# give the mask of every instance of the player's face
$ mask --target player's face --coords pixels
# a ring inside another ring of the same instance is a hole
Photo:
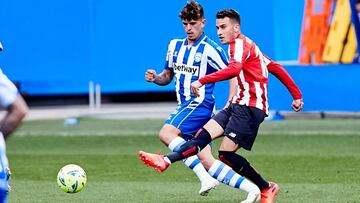
[[[189,20],[184,20],[182,21],[184,29],[187,35],[187,38],[189,42],[195,42],[200,37],[203,32],[203,29],[205,25],[206,20],[204,19],[200,19],[198,20],[193,20],[187,21]]]
[[[228,44],[235,40],[240,31],[238,22],[237,24],[229,18],[227,17],[223,18],[220,18],[216,19],[216,26],[217,32],[219,39],[222,44]]]

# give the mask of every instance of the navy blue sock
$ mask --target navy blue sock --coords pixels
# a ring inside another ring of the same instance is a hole
[[[197,132],[197,133],[193,139],[188,141],[184,144],[177,150],[173,152],[166,155],[165,155],[171,162],[172,163],[197,154],[199,152],[208,145],[211,141],[211,136],[207,130],[203,128]]]
[[[239,155],[234,152],[224,151],[219,151],[219,159],[233,168],[233,170],[252,181],[252,182],[258,186],[260,190],[262,190],[268,187],[269,187],[269,182],[266,181],[250,164],[245,158]]]

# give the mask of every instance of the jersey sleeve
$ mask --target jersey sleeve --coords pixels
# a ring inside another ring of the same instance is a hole
[[[167,51],[165,63],[164,68],[166,70],[172,70],[173,68],[173,53],[175,48],[176,40],[171,40],[168,46],[168,50]]]
[[[268,57],[264,55],[266,62],[268,70],[268,71],[281,81],[286,87],[294,99],[300,99],[302,98],[302,94],[300,90],[297,86],[292,78],[286,70],[278,63],[273,61]]]
[[[227,67],[229,62],[229,59],[226,52],[219,46],[217,45],[212,46],[208,45],[207,48],[207,58],[209,65],[217,71],[223,69]]]

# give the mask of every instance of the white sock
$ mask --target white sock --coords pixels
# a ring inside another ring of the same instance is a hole
[[[249,193],[249,192],[253,192],[260,193],[260,191],[258,187],[254,184],[245,178],[234,171],[234,170],[224,163],[218,160],[215,160],[215,161],[212,165],[209,170],[209,174],[214,178],[223,183],[231,187],[240,189],[245,191]]]
[[[6,154],[6,146],[4,137],[1,131],[0,133],[0,175],[4,178],[0,178],[0,190],[7,190],[8,188],[7,180],[6,179],[5,168],[9,167],[8,166],[8,160]],[[1,201],[1,196],[0,199]]]
[[[183,160],[184,164],[189,168],[192,169],[197,176],[201,182],[206,181],[210,179],[213,179],[209,174],[201,163],[199,159],[196,155],[194,155]],[[177,150],[186,142],[183,138],[179,137],[177,137],[168,145],[170,146],[168,146],[171,151]]]
[[[9,166],[8,160],[6,154],[6,145],[4,137],[1,131],[0,132],[0,167],[6,168],[7,167]],[[1,171],[1,168],[0,169]]]

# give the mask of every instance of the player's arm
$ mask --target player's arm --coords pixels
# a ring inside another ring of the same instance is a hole
[[[174,74],[172,70],[166,69],[165,69],[161,72],[163,73],[157,74],[155,70],[151,69],[148,69],[145,74],[145,80],[149,82],[153,82],[158,85],[163,86],[167,85],[172,81]]]
[[[175,46],[176,40],[171,40],[168,46],[168,52],[167,50],[166,60],[163,71],[159,74],[156,73],[156,71],[152,69],[148,69],[145,74],[145,80],[149,82],[152,82],[158,85],[163,86],[168,85],[172,80],[174,76],[174,73],[172,65],[173,64],[172,61],[173,60],[172,53]]]
[[[198,90],[201,86],[205,84],[212,83],[229,79],[239,75],[243,67],[243,63],[247,58],[250,53],[250,52],[249,48],[244,46],[244,40],[243,43],[239,43],[240,41],[235,40],[229,44],[230,48],[229,50],[230,60],[229,65],[225,68],[221,70],[205,76],[196,81],[191,84],[191,90],[194,95],[198,96]],[[241,49],[240,46],[241,46],[243,47]],[[236,50],[235,47],[238,47]]]
[[[240,74],[243,64],[235,61],[234,62],[230,62],[229,66],[226,68],[221,70],[205,76],[196,81],[191,84],[191,90],[193,94],[197,96],[199,95],[198,90],[200,87],[206,84],[210,83],[214,83],[220,81],[226,80],[234,77]]]
[[[269,57],[265,56],[265,58],[269,60],[270,63],[267,65],[268,71],[281,81],[288,90],[292,96],[293,97],[292,108],[296,112],[300,111],[303,107],[304,103],[302,98],[302,94],[300,90],[292,78],[289,74],[279,63],[272,61]]]
[[[224,109],[228,107],[232,102],[233,97],[236,95],[237,91],[237,80],[235,76],[234,78],[230,79],[229,82],[229,94],[227,102],[224,107]]]

